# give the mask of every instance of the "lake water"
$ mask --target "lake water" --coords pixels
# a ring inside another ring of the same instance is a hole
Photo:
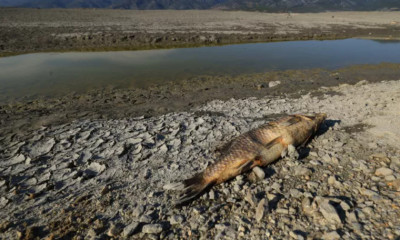
[[[400,41],[381,41],[357,39],[348,39],[344,40],[304,41],[261,43],[232,45],[211,47],[134,51],[101,52],[38,53],[0,58],[0,103],[16,98],[33,98],[39,96],[56,96],[71,92],[83,92],[91,89],[112,88],[128,88],[143,87],[167,81],[175,81],[201,75],[209,75],[255,73],[277,70],[316,68],[333,69],[355,64],[375,64],[383,62],[391,62],[400,63]]]

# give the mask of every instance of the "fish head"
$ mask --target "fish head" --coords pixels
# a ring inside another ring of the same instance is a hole
[[[314,132],[316,132],[320,126],[324,121],[327,117],[327,114],[325,113],[316,113],[312,114],[302,115],[309,121],[313,127]]]
[[[315,114],[315,118],[314,120],[317,126],[319,126],[324,122],[327,117],[327,114],[325,113],[317,113]]]

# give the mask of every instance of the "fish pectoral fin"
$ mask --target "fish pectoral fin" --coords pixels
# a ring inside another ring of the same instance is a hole
[[[267,144],[263,146],[262,147],[260,150],[256,159],[257,165],[262,166],[264,166],[270,163],[274,160],[277,160],[272,156],[274,156],[274,152],[279,151],[284,151],[286,148],[284,143],[283,142],[283,138],[284,137],[280,136],[271,141]],[[277,148],[275,151],[274,148]]]

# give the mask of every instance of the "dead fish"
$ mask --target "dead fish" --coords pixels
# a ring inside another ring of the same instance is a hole
[[[194,199],[207,189],[213,186],[224,182],[257,166],[265,166],[280,158],[287,150],[289,145],[298,146],[306,144],[309,140],[317,131],[321,124],[326,118],[326,113],[319,113],[311,115],[291,115],[283,118],[277,121],[270,122],[257,128],[243,134],[231,141],[226,147],[224,152],[217,161],[209,166],[202,172],[189,179],[176,183],[168,184],[164,186],[165,189],[174,190],[182,190],[183,192],[180,196],[179,200],[175,202],[175,205],[181,205]]]

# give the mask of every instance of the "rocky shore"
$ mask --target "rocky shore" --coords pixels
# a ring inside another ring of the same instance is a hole
[[[25,131],[23,135],[7,134],[1,136],[0,161],[0,237],[4,239],[72,239],[199,239],[397,239],[400,235],[400,173],[400,149],[398,143],[400,139],[400,81],[384,81],[373,83],[361,81],[354,85],[344,84],[316,89],[298,97],[276,96],[212,101],[183,112],[169,113],[148,118],[143,117],[99,120],[82,120]],[[218,157],[217,147],[242,133],[287,113],[327,112],[328,118],[316,137],[305,147],[263,169],[237,177],[231,181],[213,188],[188,206],[177,208],[170,205],[178,194],[163,188],[168,183],[184,179],[201,170]]]
[[[290,14],[286,13],[270,13],[237,11],[197,10],[179,11],[175,10],[152,10],[146,11],[128,10],[84,9],[34,9],[0,8],[0,56],[13,55],[32,52],[55,51],[123,50],[166,48],[258,42],[321,39],[338,39],[356,37],[395,39],[400,39],[400,21],[398,12],[335,12]]]

